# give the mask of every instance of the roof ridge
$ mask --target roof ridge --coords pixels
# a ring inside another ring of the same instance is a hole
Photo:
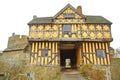
[[[97,17],[95,16],[102,17],[101,15],[84,15],[87,16],[94,16]]]
[[[53,18],[53,16],[48,16],[50,17],[36,17],[39,18]]]

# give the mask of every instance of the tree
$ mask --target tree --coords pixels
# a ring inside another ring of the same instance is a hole
[[[115,50],[115,54],[114,57],[116,58],[120,58],[120,47]]]

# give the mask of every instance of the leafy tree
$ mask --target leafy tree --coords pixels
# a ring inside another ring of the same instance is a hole
[[[115,54],[114,57],[116,58],[120,58],[120,47],[115,50]]]

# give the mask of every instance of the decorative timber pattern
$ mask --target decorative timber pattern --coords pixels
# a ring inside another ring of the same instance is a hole
[[[55,23],[80,23],[84,22],[84,20],[81,15],[78,14],[70,8],[68,7],[65,11],[61,13],[62,14],[58,16],[56,20],[55,18]],[[66,16],[67,13],[68,16]],[[67,17],[67,18],[66,19],[66,17]],[[69,18],[68,19],[68,17],[69,17]],[[72,17],[73,17],[73,18],[72,19]]]
[[[78,40],[80,41],[84,39],[91,40],[99,40],[106,39],[110,40],[109,39],[111,40],[111,32],[110,25],[106,24],[73,24],[69,25],[71,26],[71,31],[70,29],[69,33],[65,33],[63,32],[64,30],[63,31],[64,24],[58,24],[50,25],[52,24],[49,24],[45,25],[32,25],[30,28],[30,37],[31,39],[35,38],[33,39],[48,40],[59,40],[57,41],[64,40],[73,40],[73,39],[78,41]]]
[[[58,65],[58,59],[59,61],[58,56],[59,56],[58,51],[58,42],[32,42],[31,45],[32,45],[31,48],[32,49],[31,54],[31,59],[30,60],[31,64],[44,65],[50,65],[50,64],[54,65]],[[46,55],[44,55],[43,51],[47,51]]]
[[[110,54],[109,50],[110,46],[110,42],[113,40],[111,32],[111,25],[112,23],[103,17],[101,16],[95,16],[83,15],[81,6],[78,6],[76,10],[72,5],[68,4],[55,15],[56,16],[50,17],[40,17],[34,16],[32,20],[28,23],[29,27],[29,40],[31,48],[31,58],[30,60],[31,64],[40,65],[58,65],[63,66],[65,65],[65,61],[67,58],[71,59],[71,65],[76,66],[78,66],[86,64],[103,65],[110,65]]]
[[[83,48],[82,50],[83,54],[82,52],[83,57],[82,55],[83,59],[83,64],[89,64],[89,63],[97,65],[96,64],[106,65],[110,64],[110,60],[109,49],[109,43],[105,42],[83,42],[82,44]],[[101,57],[97,57],[97,50],[105,50],[105,56]]]

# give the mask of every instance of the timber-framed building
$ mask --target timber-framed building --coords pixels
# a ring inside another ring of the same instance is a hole
[[[29,27],[29,40],[31,48],[30,55],[30,62],[31,64],[40,65],[51,65],[55,66],[56,65],[65,66],[66,59],[69,59],[70,61],[70,66],[75,67],[73,66],[78,67],[81,65],[87,64],[102,65],[110,65],[110,52],[109,54],[110,43],[113,39],[111,35],[111,25],[112,23],[108,20],[101,16],[96,16],[84,15],[82,12],[82,7],[80,6],[77,7],[77,9],[72,6],[73,5],[67,4],[64,8],[60,10],[57,14],[52,17],[40,17],[34,16],[32,20],[28,23]]]

